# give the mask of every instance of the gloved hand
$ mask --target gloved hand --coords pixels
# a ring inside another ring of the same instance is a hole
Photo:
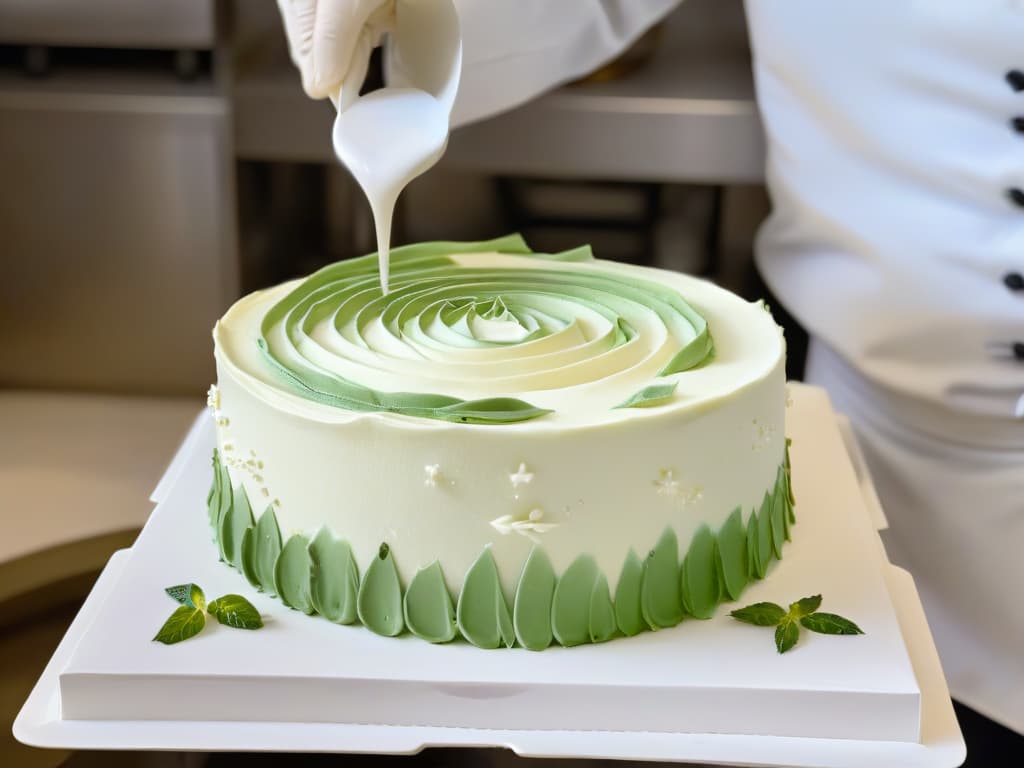
[[[300,71],[304,90],[312,99],[338,98],[343,85],[357,91],[365,78],[371,50],[380,43],[382,35],[394,24],[395,0],[277,0],[283,20],[292,60]],[[343,96],[342,101],[351,101],[358,94],[353,93]]]

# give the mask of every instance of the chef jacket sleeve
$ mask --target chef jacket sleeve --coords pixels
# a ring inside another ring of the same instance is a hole
[[[627,48],[651,26],[679,4],[682,0],[456,0],[463,36],[463,66],[459,90],[452,117],[452,126],[476,121],[515,107],[559,84],[582,76],[610,60]]]

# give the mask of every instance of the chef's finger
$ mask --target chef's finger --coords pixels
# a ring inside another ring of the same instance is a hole
[[[324,98],[336,93],[341,86],[353,61],[354,53],[369,16],[381,4],[380,0],[321,0],[316,17],[312,40],[311,68],[308,78],[304,76],[304,87],[308,95],[314,98]]]
[[[313,44],[313,33],[317,8],[317,0],[276,0],[281,15],[292,61],[301,72],[309,59]]]

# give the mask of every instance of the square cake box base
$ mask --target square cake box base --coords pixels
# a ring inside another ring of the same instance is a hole
[[[829,768],[862,768],[867,765],[896,766],[903,768],[953,768],[964,762],[965,747],[911,576],[897,568],[887,568],[887,577],[921,689],[921,743],[686,733],[646,733],[614,731],[528,731],[309,723],[191,721],[186,728],[178,721],[132,720],[120,721],[62,720],[57,678],[97,610],[122,575],[131,553],[126,550],[114,555],[14,722],[14,734],[21,742],[38,747],[68,749],[287,752],[414,754],[431,747],[502,748],[524,757],[619,759],[752,766],[779,766]]]
[[[792,740],[921,746],[922,695],[886,579],[891,570],[864,504],[826,396],[818,390],[795,386],[787,430],[794,440],[793,459],[798,521],[781,563],[743,595],[742,603],[770,600],[785,603],[817,591],[825,595],[824,607],[854,617],[868,634],[857,637],[826,637],[805,632],[797,649],[781,657],[774,650],[770,630],[737,624],[723,608],[710,622],[686,621],[678,627],[602,645],[544,651],[482,651],[466,644],[433,646],[413,638],[384,639],[358,627],[342,627],[304,616],[250,589],[239,574],[216,562],[203,511],[213,439],[211,425],[201,418],[161,486],[157,509],[98,604],[78,622],[79,636],[57,669],[60,722],[71,724],[194,722],[271,723],[309,728],[321,723],[416,732],[490,734],[470,743],[514,746],[504,737],[495,742],[492,734],[527,733],[543,742],[543,734],[596,733],[657,740],[676,736],[724,739],[768,736]],[[168,648],[149,641],[173,606],[161,594],[166,585],[189,581],[201,583],[209,594],[241,591],[268,617],[266,630],[243,634],[213,624],[198,640]],[[616,754],[609,744],[600,755],[658,759],[654,754]]]

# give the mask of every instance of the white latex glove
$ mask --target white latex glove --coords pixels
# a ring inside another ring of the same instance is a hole
[[[284,25],[292,60],[300,71],[304,90],[312,98],[337,100],[344,83],[357,91],[365,78],[372,49],[380,44],[382,35],[394,24],[395,0],[277,0]],[[346,94],[340,101],[351,101],[357,94]]]

